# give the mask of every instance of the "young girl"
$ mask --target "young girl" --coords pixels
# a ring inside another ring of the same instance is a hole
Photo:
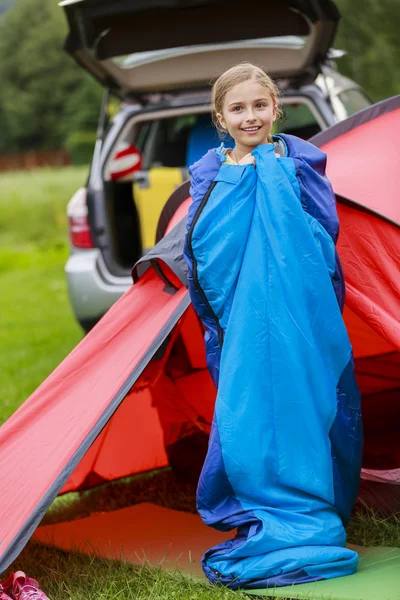
[[[272,124],[279,117],[278,88],[260,68],[246,62],[229,69],[215,82],[212,92],[212,108],[216,126],[232,136],[236,147],[211,150],[190,168],[192,204],[189,213],[184,255],[189,269],[189,289],[192,302],[206,329],[205,340],[208,367],[218,391],[208,451],[198,485],[197,506],[204,523],[224,531],[238,528],[235,538],[210,549],[203,557],[203,568],[209,580],[237,588],[254,589],[315,581],[354,573],[358,562],[357,553],[345,547],[345,526],[358,491],[362,441],[359,392],[354,377],[352,350],[341,315],[344,299],[343,277],[335,246],[339,232],[334,193],[325,175],[326,155],[310,143],[290,135],[271,135]]]

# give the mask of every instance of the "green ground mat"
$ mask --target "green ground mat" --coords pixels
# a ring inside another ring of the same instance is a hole
[[[199,516],[146,503],[106,513],[102,513],[74,521],[39,527],[32,538],[38,542],[66,550],[83,552],[113,559],[120,559],[139,564],[161,565],[165,568],[171,570],[178,568],[181,572],[196,578],[203,577],[200,561],[204,552],[211,547],[232,537],[232,532],[222,533],[212,529],[203,524]],[[359,568],[356,574],[346,577],[308,584],[248,592],[253,596],[261,596],[313,600],[400,600],[400,548],[368,548],[355,547],[360,556]]]
[[[254,591],[252,595],[262,596],[320,600],[400,600],[400,548],[364,548],[356,547],[359,557],[359,566],[357,571],[354,575],[317,582],[310,584],[304,584],[288,587]]]

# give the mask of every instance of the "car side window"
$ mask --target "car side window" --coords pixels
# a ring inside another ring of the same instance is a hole
[[[315,117],[315,116],[307,104],[300,102],[284,103],[282,109],[283,115],[281,119],[275,123],[274,133],[285,133],[292,134],[304,139],[308,139],[321,131],[321,128]]]
[[[338,94],[338,98],[344,107],[346,113],[346,117],[351,115],[371,105],[371,101],[364,92],[360,89],[355,88],[346,90]]]
[[[135,146],[143,153],[147,139],[148,139],[152,123],[149,121],[145,121],[140,123],[136,131]]]

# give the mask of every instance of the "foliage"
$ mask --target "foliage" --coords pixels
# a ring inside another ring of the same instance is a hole
[[[16,0],[0,0],[0,15],[8,9],[15,1]]]
[[[63,50],[62,46],[67,30],[64,14],[53,0],[20,0],[0,19],[0,79],[2,83],[0,95],[0,117],[5,124],[0,141],[0,153],[19,152],[29,149],[56,149],[64,146],[65,140],[71,132],[83,128],[95,130],[101,96],[101,88],[83,70],[79,68]]]
[[[95,131],[75,131],[70,135],[66,141],[65,147],[68,151],[72,159],[72,162],[77,165],[81,165],[90,163],[92,159],[96,137]]]
[[[347,51],[347,55],[339,61],[338,65],[341,72],[359,83],[371,97],[374,102],[400,93],[400,45],[398,41],[398,34],[400,27],[400,13],[398,0],[335,0],[342,16],[337,37],[334,46]]]

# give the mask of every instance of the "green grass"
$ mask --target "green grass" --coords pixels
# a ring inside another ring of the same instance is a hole
[[[33,251],[27,257],[20,253],[13,256],[10,252],[6,259],[15,258],[16,267],[0,273],[0,284],[3,292],[0,296],[0,312],[3,316],[3,323],[0,332],[0,423],[8,418],[15,410],[39,385],[54,369],[81,339],[82,333],[75,321],[68,303],[66,285],[64,279],[63,268],[67,255],[65,248],[37,252]]]
[[[67,168],[61,170],[49,169],[28,173],[0,174],[0,313],[3,317],[0,332],[0,423],[9,417],[81,339],[82,334],[73,317],[68,301],[63,269],[68,254],[66,234],[66,204],[76,189],[85,182],[87,168]],[[213,588],[205,583],[192,581],[179,573],[166,573],[160,568],[140,568],[118,561],[109,561],[78,554],[63,552],[29,543],[12,566],[13,570],[20,569],[37,578],[52,600],[70,599],[79,600],[110,600],[118,597],[139,600],[189,599],[222,600],[231,598],[242,599],[248,596],[221,588]],[[178,484],[170,470],[166,469],[116,482],[82,493],[69,494],[56,500],[43,520],[48,523],[79,518],[95,512],[113,510],[144,501],[191,512],[195,512],[195,490],[193,485]],[[400,546],[400,519],[395,516],[385,519],[368,510],[354,514],[347,529],[349,542],[366,546],[373,545]]]
[[[85,182],[87,167],[62,169],[44,169],[39,171],[0,174],[0,284],[0,313],[2,317],[2,325],[0,329],[0,423],[7,419],[61,361],[83,336],[75,321],[69,306],[63,268],[68,255],[66,225],[66,204],[76,189]]]
[[[384,516],[380,515],[371,509],[368,508],[362,511],[357,511],[352,517],[346,529],[349,544],[351,543],[367,547],[378,546],[395,547],[400,548],[400,513],[389,516]]]
[[[224,588],[215,588],[202,581],[195,581],[178,572],[166,572],[160,567],[155,568],[146,566],[140,568],[124,562],[106,560],[88,556],[47,549],[32,544],[19,558],[20,565],[29,573],[34,573],[49,596],[53,600],[112,600],[120,598],[126,600],[228,600],[234,598],[238,600],[249,600],[249,596],[242,593],[232,592]]]
[[[0,173],[0,248],[46,248],[50,246],[65,246],[67,242],[66,231],[67,219],[65,209],[67,203],[75,191],[81,186],[85,184],[88,172],[88,167],[70,167],[61,169],[53,169],[49,168],[33,171],[6,173]]]

